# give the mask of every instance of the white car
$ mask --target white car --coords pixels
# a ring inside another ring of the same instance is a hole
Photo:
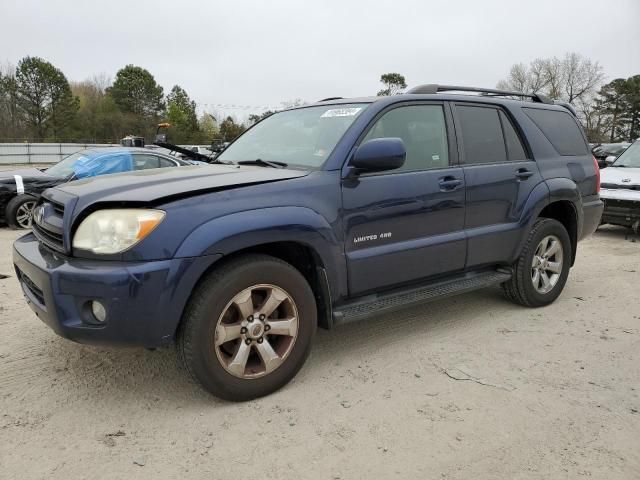
[[[626,149],[608,168],[601,170],[601,187],[600,196],[604,202],[605,206],[602,218],[602,223],[631,227],[636,233],[640,233],[640,139]]]
[[[194,152],[199,153],[203,155],[211,156],[213,152],[211,150],[209,146],[206,146],[196,145],[194,146],[188,146],[184,147]]]

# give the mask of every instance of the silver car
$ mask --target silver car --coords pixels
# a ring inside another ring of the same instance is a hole
[[[605,204],[604,212],[602,218],[602,223],[605,223],[630,227],[638,234],[640,230],[640,139],[627,148],[615,161],[612,165],[605,169],[601,170],[601,187],[600,196]]]

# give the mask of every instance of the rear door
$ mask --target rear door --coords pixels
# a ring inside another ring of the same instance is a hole
[[[403,139],[407,152],[406,162],[400,169],[372,174],[364,174],[354,179],[344,179],[343,184],[343,218],[350,293],[355,294],[415,281],[422,278],[462,269],[465,261],[464,216],[464,180],[462,170],[458,164],[450,110],[441,102],[395,105],[380,114],[359,143],[376,138],[393,137]]]
[[[465,230],[468,241],[466,268],[502,263],[516,247],[521,234],[519,222],[525,203],[532,190],[542,179],[536,164],[508,111],[498,106],[468,103],[455,103],[454,114],[466,187],[466,205]]]

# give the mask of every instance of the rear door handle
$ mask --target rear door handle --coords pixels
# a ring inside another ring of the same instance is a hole
[[[531,171],[525,168],[521,168],[516,171],[515,176],[520,179],[526,179],[535,174]]]
[[[456,189],[458,186],[462,185],[462,180],[451,176],[444,176],[439,181],[439,186],[441,191],[448,191]]]

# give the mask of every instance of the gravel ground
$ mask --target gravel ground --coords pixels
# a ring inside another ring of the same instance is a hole
[[[291,385],[268,397],[240,405],[218,401],[188,381],[170,348],[155,351],[85,347],[57,337],[33,315],[24,302],[10,262],[10,244],[20,234],[0,228],[0,272],[11,276],[0,283],[0,479],[164,478],[257,479],[309,478],[330,479],[388,478],[453,479],[591,478],[640,479],[640,302],[637,295],[640,276],[640,244],[625,240],[624,230],[605,227],[580,245],[577,261],[561,299],[549,307],[532,310],[509,304],[496,289],[488,289],[319,333],[310,359]]]

